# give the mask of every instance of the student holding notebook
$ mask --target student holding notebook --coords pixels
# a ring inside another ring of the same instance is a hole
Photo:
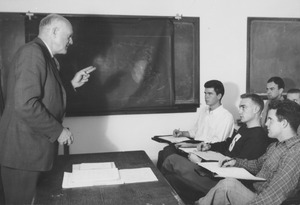
[[[226,156],[243,158],[248,159],[255,159],[265,153],[269,141],[266,133],[260,123],[260,118],[264,105],[263,101],[257,94],[242,94],[239,109],[240,119],[243,124],[238,131],[234,133],[232,137],[223,142],[211,143],[200,143],[197,148],[200,151],[206,151],[210,150],[219,152]],[[167,179],[181,197],[187,202],[195,201],[208,192],[213,186],[217,184],[219,179],[215,179],[205,175],[200,176],[203,171],[196,163],[202,161],[194,154],[190,154],[189,158],[191,161],[188,160],[178,155],[173,155],[167,158],[163,164],[162,168],[162,172]]]
[[[233,166],[242,167],[259,177],[265,178],[267,181],[253,183],[253,187],[247,187],[240,182],[239,180],[231,178],[226,178],[220,182],[208,192],[206,196],[201,199],[196,203],[200,205],[215,204],[213,205],[224,204],[238,205],[249,204],[266,204],[279,205],[287,198],[292,195],[297,186],[299,187],[300,169],[300,138],[296,132],[300,122],[300,107],[297,103],[287,100],[276,100],[269,103],[269,108],[266,125],[268,132],[268,137],[279,140],[271,144],[264,155],[255,160],[237,159],[233,159],[228,162],[224,163],[224,166]]]
[[[201,141],[213,143],[223,141],[232,135],[234,127],[234,120],[232,114],[227,110],[223,106],[221,102],[225,91],[222,82],[215,80],[211,80],[204,83],[205,91],[205,98],[206,106],[201,106],[198,119],[193,128],[188,131],[180,131],[179,129],[175,129],[173,133],[174,137],[188,137],[193,138],[197,142]],[[160,170],[162,164],[167,157],[173,154],[181,154],[176,148],[173,144],[168,146],[159,152],[157,166]],[[177,146],[188,147],[192,145],[196,147],[198,145],[194,143],[180,143],[175,145]]]

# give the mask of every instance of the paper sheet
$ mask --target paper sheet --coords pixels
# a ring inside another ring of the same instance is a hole
[[[215,177],[224,177],[224,178],[228,177],[240,179],[248,180],[265,181],[265,179],[258,177],[257,177],[253,175],[245,169],[244,168],[234,167],[220,167],[218,164],[218,162],[203,162],[199,163],[198,164],[198,165],[205,168],[209,170],[213,173],[215,173]]]
[[[82,170],[73,170],[72,177],[74,181],[96,181],[103,180],[101,181],[108,180],[116,180],[120,178],[119,170],[117,168],[114,168],[110,169],[100,169]]]
[[[96,163],[85,163],[77,164],[73,164],[72,169],[75,170],[81,170],[98,169],[107,169],[116,168],[115,163],[113,162],[100,162]]]
[[[125,184],[128,183],[134,183],[145,182],[158,181],[157,177],[155,175],[151,169],[152,168],[146,167],[142,168],[128,169],[121,169],[120,172],[121,178],[124,182]]]
[[[107,185],[113,185],[120,184],[124,184],[124,181],[120,178],[121,179],[111,180],[98,180],[100,181],[94,180],[90,180],[84,181],[82,180],[78,181],[74,181],[73,174],[74,173],[64,172],[63,182],[62,184],[62,188],[75,188],[92,186]]]
[[[178,143],[183,141],[192,140],[189,138],[185,137],[181,137],[167,136],[163,136],[165,137],[160,137],[160,138],[168,141],[172,143]]]

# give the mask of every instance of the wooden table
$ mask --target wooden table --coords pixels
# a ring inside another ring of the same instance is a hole
[[[107,153],[85,154],[61,155],[55,160],[53,168],[51,171],[43,173],[39,181],[35,203],[36,204],[56,204],[63,205],[68,204],[77,205],[91,205],[95,204],[112,205],[169,205],[182,205],[184,204],[176,193],[152,162],[148,156],[144,151],[131,151],[127,152],[117,152]],[[152,182],[116,185],[100,186],[86,187],[82,188],[62,189],[63,172],[72,172],[72,164],[95,162],[107,162],[109,161],[113,161],[119,169],[150,167],[158,179],[158,181]]]

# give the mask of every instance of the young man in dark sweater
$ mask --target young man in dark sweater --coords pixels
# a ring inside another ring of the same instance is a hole
[[[260,122],[260,118],[264,105],[262,100],[257,94],[245,94],[241,96],[241,100],[239,108],[240,119],[243,125],[236,131],[235,131],[232,137],[223,142],[219,142],[211,144],[207,143],[201,143],[197,146],[197,150],[204,151],[210,150],[219,152],[230,157],[237,157],[247,159],[255,159],[264,154],[269,143],[267,134],[261,126]],[[218,183],[218,180],[205,175],[206,176],[200,176],[195,170],[201,171],[199,166],[195,163],[202,161],[199,157],[192,153],[189,156],[190,161],[178,155],[172,155],[167,158],[163,164],[162,168],[162,172],[167,179],[184,201],[191,202],[196,200],[205,194],[214,186]]]

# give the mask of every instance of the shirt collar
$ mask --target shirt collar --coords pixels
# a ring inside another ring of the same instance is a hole
[[[277,145],[282,144],[284,144],[289,148],[298,143],[300,143],[300,137],[297,135],[293,137],[281,142],[277,142]]]
[[[210,110],[209,106],[208,105],[206,110],[207,112],[212,114],[215,113],[219,112],[219,109],[220,111],[223,107],[222,103],[220,106],[213,110]]]
[[[52,58],[55,56],[53,54],[46,42],[41,39],[42,41],[46,46]]]

